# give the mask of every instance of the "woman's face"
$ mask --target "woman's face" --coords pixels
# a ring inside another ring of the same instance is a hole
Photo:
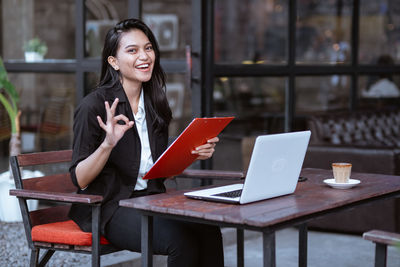
[[[109,64],[115,69],[120,71],[122,79],[122,84],[129,83],[136,83],[141,86],[141,83],[149,81],[151,77],[155,60],[155,53],[152,45],[147,36],[139,29],[134,29],[130,31],[122,34],[117,52],[115,57],[109,57],[108,60]]]

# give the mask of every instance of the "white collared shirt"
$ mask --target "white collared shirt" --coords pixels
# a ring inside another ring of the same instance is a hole
[[[138,108],[137,114],[133,113],[137,130],[141,143],[141,155],[140,166],[137,181],[134,190],[142,190],[147,188],[147,181],[142,179],[146,172],[152,167],[153,163],[150,146],[147,126],[144,102],[144,94],[142,89],[141,91]]]

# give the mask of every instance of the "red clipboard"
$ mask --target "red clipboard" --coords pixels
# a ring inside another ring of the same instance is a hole
[[[142,179],[150,179],[174,176],[180,174],[196,160],[198,156],[191,153],[195,148],[205,143],[210,139],[217,136],[235,117],[215,117],[213,118],[195,118],[157,160],[149,171],[145,175]]]

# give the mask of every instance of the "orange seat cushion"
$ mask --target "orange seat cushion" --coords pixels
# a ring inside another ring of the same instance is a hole
[[[71,220],[59,222],[40,225],[34,226],[31,232],[33,241],[36,241],[52,243],[58,243],[71,245],[90,246],[92,245],[92,233],[88,232],[83,232],[75,222]],[[100,243],[103,245],[109,244],[109,242],[105,237],[101,236],[100,239]]]

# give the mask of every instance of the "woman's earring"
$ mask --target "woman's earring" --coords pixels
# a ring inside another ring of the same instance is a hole
[[[119,67],[115,66],[114,68],[117,72],[119,69]]]

